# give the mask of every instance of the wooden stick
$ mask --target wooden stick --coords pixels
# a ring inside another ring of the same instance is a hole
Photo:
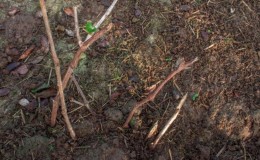
[[[100,26],[104,21],[110,14],[115,6],[118,0],[114,0],[110,6],[101,18],[95,25],[95,28],[99,28]],[[91,38],[92,35],[90,33],[85,40],[86,41],[90,38]]]
[[[63,91],[63,86],[61,76],[60,67],[60,63],[57,55],[56,52],[54,44],[48,18],[46,9],[45,2],[44,0],[40,0],[40,4],[43,16],[45,26],[49,42],[50,42],[51,54],[55,67],[56,75],[57,79],[57,83],[58,89],[60,94],[59,94],[61,101],[62,110],[62,114],[64,118],[66,125],[70,134],[71,138],[75,140],[76,138],[76,136],[69,119],[67,114],[67,110],[66,106],[65,99]]]
[[[107,32],[111,30],[113,26],[113,25],[111,22],[110,24],[106,26],[101,30],[100,31],[95,33],[90,39],[82,43],[82,45],[75,54],[73,59],[70,64],[65,75],[64,76],[62,86],[63,84],[63,89],[65,89],[70,78],[73,72],[73,71],[77,66],[80,59],[81,54],[86,51],[91,44],[92,44]],[[58,93],[54,100],[52,109],[51,122],[51,126],[54,126],[56,122],[57,113],[59,105],[59,93]]]
[[[79,85],[79,84],[76,79],[73,73],[72,75],[72,81],[73,81],[75,85],[83,100],[84,104],[84,106],[86,106],[89,111],[94,115],[96,114],[92,111],[92,110],[89,105],[89,102],[87,100],[85,95]]]
[[[79,46],[83,45],[82,44],[82,41],[79,31],[78,19],[77,8],[79,7],[75,6],[73,7],[74,17],[75,29],[76,35],[78,42]]]
[[[162,137],[166,132],[173,122],[177,117],[179,114],[183,105],[187,98],[187,93],[186,93],[181,100],[178,105],[176,109],[176,111],[172,116],[167,122],[163,129],[161,131],[158,135],[154,142],[152,143],[151,144],[151,149],[154,149]]]
[[[159,86],[144,99],[136,104],[132,110],[129,114],[129,115],[126,121],[123,126],[123,128],[128,128],[128,125],[131,120],[133,116],[136,112],[137,111],[142,108],[142,106],[150,101],[153,101],[158,93],[163,88],[165,84],[177,74],[184,70],[189,68],[191,65],[197,61],[199,61],[198,60],[197,56],[193,61],[187,63],[183,62],[179,65],[178,69],[174,71],[169,75],[166,78]]]

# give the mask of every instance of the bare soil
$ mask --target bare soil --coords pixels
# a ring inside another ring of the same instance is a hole
[[[260,159],[260,19],[260,1],[254,0],[229,0],[217,1],[193,0],[177,1],[170,0],[130,1],[119,1],[112,13],[105,23],[113,22],[115,26],[112,31],[93,44],[82,58],[78,67],[75,71],[76,78],[96,115],[91,115],[87,108],[76,103],[83,101],[72,81],[65,91],[66,101],[68,108],[69,116],[78,138],[76,141],[71,140],[60,113],[55,128],[49,125],[52,104],[52,99],[56,94],[56,78],[51,57],[49,53],[48,44],[38,1],[12,0],[1,0],[0,6],[0,159],[98,159],[124,160],[131,159],[152,159],[156,160],[173,159]],[[47,0],[47,8],[57,51],[62,64],[63,74],[78,47],[77,38],[68,34],[68,30],[74,31],[74,19],[64,13],[63,8],[79,5],[79,22],[81,37],[87,37],[83,29],[86,21],[97,22],[110,4],[112,0],[84,1],[65,1]],[[157,97],[154,102],[150,102],[140,114],[135,116],[129,129],[123,129],[122,126],[134,104],[147,96],[147,89],[165,78],[172,70],[176,69],[181,59],[190,60],[196,57],[200,60],[189,69],[184,71],[167,84]],[[149,145],[156,138],[145,139],[150,129],[158,120],[160,131],[174,112],[181,98],[185,93],[189,95],[177,119],[154,150],[149,149]],[[18,60],[22,53],[34,45],[34,50],[26,59]],[[45,83],[51,86],[39,91],[32,91]],[[20,99],[27,99],[29,104],[22,106]],[[15,9],[20,10],[15,15],[9,14]],[[199,94],[197,98],[193,98],[195,94]]]

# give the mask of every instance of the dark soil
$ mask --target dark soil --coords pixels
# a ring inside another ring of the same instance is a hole
[[[169,0],[131,1],[119,1],[112,13],[105,23],[113,22],[115,26],[112,31],[107,34],[90,47],[82,58],[78,67],[75,71],[75,76],[96,115],[91,115],[87,108],[77,103],[83,101],[75,85],[71,82],[65,90],[66,102],[70,119],[77,136],[77,140],[73,141],[69,135],[60,112],[55,127],[50,126],[52,99],[56,94],[56,78],[43,22],[38,1],[10,0],[2,0],[0,6],[0,159],[109,159],[113,160],[142,159],[153,159],[157,160],[176,159],[260,159],[260,19],[260,1],[238,0],[211,1],[197,0],[173,1]],[[64,1],[47,0],[48,13],[56,47],[62,66],[62,74],[66,71],[68,65],[78,47],[77,39],[67,33],[74,30],[74,19],[64,13],[63,8],[79,4],[79,22],[81,37],[87,37],[83,29],[85,22],[90,20],[96,23],[110,4],[112,0],[86,1]],[[149,102],[141,112],[132,119],[129,129],[123,129],[122,126],[134,104],[147,96],[147,89],[157,83],[161,82],[171,71],[176,69],[181,59],[191,60],[196,57],[200,59],[191,68],[182,72],[166,85],[153,102]],[[160,131],[174,112],[181,98],[187,92],[188,97],[178,117],[153,151],[149,147],[156,137],[145,139],[151,127],[158,121]],[[21,61],[20,56],[33,46],[33,52],[26,58]],[[20,10],[14,15],[9,14],[14,8]],[[36,91],[35,89],[44,84],[46,88]],[[199,96],[194,99],[195,93]]]

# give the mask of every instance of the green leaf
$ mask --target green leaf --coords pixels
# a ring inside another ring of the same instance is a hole
[[[172,61],[172,57],[169,57],[164,60],[168,62]]]
[[[85,25],[85,29],[89,35],[90,34],[91,34],[97,31],[97,29],[93,24],[91,21],[87,21],[87,23]]]
[[[134,127],[136,123],[136,119],[134,118],[133,117],[130,121],[129,125],[133,128]]]
[[[194,93],[192,97],[192,100],[195,101],[199,96],[199,94],[198,93]]]
[[[49,88],[51,86],[47,83],[43,83],[42,85],[36,88],[31,90],[31,92],[35,94],[36,93],[42,90]]]

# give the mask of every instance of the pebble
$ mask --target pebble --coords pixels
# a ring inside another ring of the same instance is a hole
[[[108,119],[118,122],[122,120],[123,116],[122,112],[120,110],[112,108],[110,108],[105,111],[105,115],[107,118]]]
[[[192,8],[188,5],[181,5],[179,9],[181,10],[179,11],[185,11],[183,12],[188,11]]]
[[[215,56],[210,56],[210,60],[211,62],[215,62],[217,60]]]
[[[5,51],[7,55],[14,56],[19,55],[19,51],[15,48],[7,48]]]
[[[142,14],[141,10],[137,9],[135,11],[135,15],[136,17],[140,17]]]
[[[10,72],[11,71],[17,68],[17,66],[18,68],[21,63],[19,62],[14,62],[9,64],[8,64],[6,68],[6,70]]]
[[[20,74],[21,75],[25,75],[29,70],[27,65],[24,64],[22,65],[15,70],[14,72]]]
[[[101,0],[102,5],[106,7],[109,7],[110,5],[110,4],[109,0]]]
[[[135,17],[132,19],[133,24],[134,23],[135,23],[139,21],[139,19]]]
[[[180,99],[181,95],[179,91],[175,88],[174,88],[172,92],[173,94],[174,99],[176,99],[176,100]]]
[[[4,57],[0,57],[1,58],[0,63],[0,69],[5,67],[8,63],[8,60]]]
[[[37,11],[35,14],[36,18],[42,18],[43,16],[43,15],[41,10]]]
[[[72,30],[66,29],[65,30],[66,34],[71,37],[74,37],[75,35],[75,34]]]
[[[0,88],[0,97],[5,96],[6,96],[10,93],[10,89],[6,88]]]
[[[30,102],[25,98],[23,98],[20,100],[19,101],[18,103],[22,106],[24,107],[28,105],[29,105]]]
[[[204,31],[201,32],[202,38],[205,40],[203,41],[208,41],[209,39],[209,37],[208,32]]]

